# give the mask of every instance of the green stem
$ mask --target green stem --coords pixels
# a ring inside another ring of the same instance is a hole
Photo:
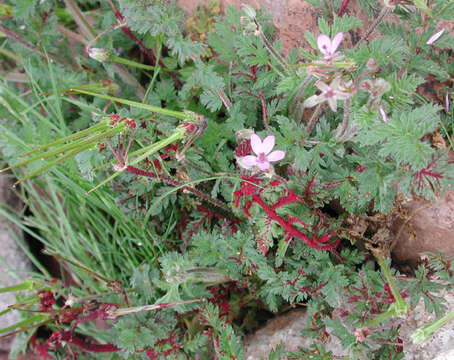
[[[23,283],[6,287],[0,288],[0,293],[4,293],[8,292],[26,290],[33,290],[38,288],[42,283],[39,281],[31,279],[28,280],[23,282]]]
[[[53,150],[50,150],[42,154],[38,154],[30,158],[24,160],[11,166],[1,170],[0,172],[6,171],[10,169],[22,166],[39,159],[44,159],[75,149],[85,149],[87,145],[92,145],[100,140],[105,138],[116,134],[120,132],[124,129],[122,125],[121,127],[116,127],[108,131],[101,133],[96,134],[84,140],[77,141],[57,148]],[[77,152],[84,151],[81,150]]]
[[[395,316],[395,312],[394,309],[390,308],[387,311],[379,315],[373,319],[372,319],[364,325],[361,327],[365,329],[370,328],[382,322]]]
[[[196,299],[192,300],[181,301],[170,303],[165,303],[152,305],[148,305],[136,307],[125,308],[121,308],[117,309],[113,312],[112,317],[114,318],[125,315],[130,314],[136,313],[144,311],[149,311],[168,307],[172,306],[188,304],[193,303],[200,302],[203,300],[199,299]]]
[[[157,67],[158,66],[147,65],[131,60],[112,55],[110,55],[110,59],[113,61],[124,65],[131,66],[142,69],[155,71]],[[176,70],[166,69],[167,68],[162,68],[163,71],[170,72],[177,72]]]
[[[41,321],[47,319],[49,315],[45,315],[39,314],[24,320],[16,323],[8,327],[0,329],[0,334],[2,334],[14,329],[20,327],[22,328],[31,324],[37,321]]]
[[[155,106],[141,103],[129,100],[96,93],[79,89],[72,88],[70,91],[83,94],[97,97],[106,99],[111,101],[116,102],[135,107],[140,108],[154,112],[164,115],[174,117],[183,120],[185,120],[187,116],[184,112],[170,110]]]
[[[268,40],[261,29],[260,25],[255,18],[254,20],[253,20],[259,31],[260,37],[265,46],[270,53],[275,59],[284,69],[287,73],[288,74],[290,69],[284,58],[274,49],[272,45]],[[294,74],[292,70],[293,76]]]
[[[76,155],[81,152],[90,148],[94,146],[95,145],[91,143],[89,144],[84,146],[80,148],[74,150],[68,153],[49,163],[37,170],[27,175],[19,180],[12,185],[15,186],[41,173],[58,164],[63,161]]]
[[[391,273],[388,267],[385,263],[384,259],[381,255],[377,254],[375,254],[377,261],[378,262],[383,273],[389,285],[391,291],[396,301],[399,305],[407,304],[403,299],[398,288],[394,278]]]
[[[184,133],[181,129],[177,128],[173,134],[169,137],[161,140],[154,144],[149,145],[149,146],[144,148],[144,153],[136,158],[129,165],[133,166],[142,161],[149,156],[163,148],[175,142],[184,138]]]
[[[418,344],[424,341],[428,338],[431,337],[436,330],[443,326],[450,321],[454,319],[454,311],[452,311],[446,315],[438,320],[437,320],[431,324],[418,328],[411,336],[412,339],[415,344]]]
[[[55,141],[41,146],[33,149],[33,150],[19,156],[24,157],[30,155],[34,153],[65,142],[71,140],[76,139],[85,135],[89,134],[93,132],[101,131],[106,129],[109,128],[107,122],[103,121],[103,122],[86,129],[70,135],[66,137],[58,139]]]

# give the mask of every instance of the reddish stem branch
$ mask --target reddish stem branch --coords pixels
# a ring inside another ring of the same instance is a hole
[[[321,250],[329,250],[335,248],[339,244],[340,240],[339,238],[334,242],[330,244],[324,245],[319,245],[319,243],[324,243],[328,242],[331,237],[335,235],[335,233],[325,236],[320,239],[314,234],[311,240],[307,235],[306,235],[295,228],[287,221],[286,221],[281,217],[261,199],[260,195],[256,194],[253,194],[252,197],[254,201],[260,205],[271,219],[277,222],[287,231],[289,235],[300,239],[304,242],[309,246]]]
[[[23,39],[16,33],[11,30],[0,24],[0,31],[6,35],[6,37],[18,42],[24,46],[31,50],[45,59],[49,58],[50,61],[54,63],[59,63],[65,65],[69,65],[74,70],[79,69],[73,64],[71,64],[63,58],[55,54],[50,53],[46,53],[40,50],[33,45]]]
[[[89,343],[73,335],[71,331],[62,331],[51,336],[50,341],[55,340],[60,343],[61,342],[66,342],[86,351],[93,352],[101,353],[108,352],[117,352],[121,349],[112,344],[97,344]]]
[[[122,32],[126,35],[134,42],[138,45],[141,52],[147,57],[151,64],[151,65],[155,66],[156,64],[156,58],[151,49],[149,49],[144,45],[142,41],[135,36],[135,34],[126,26],[122,26],[124,27],[121,27]],[[109,0],[110,7],[111,7],[117,20],[121,23],[124,23],[125,21],[124,17],[116,7],[112,0]]]
[[[348,5],[350,1],[351,0],[343,0],[342,5],[341,3],[341,7],[338,14],[339,17],[342,17],[345,12]]]

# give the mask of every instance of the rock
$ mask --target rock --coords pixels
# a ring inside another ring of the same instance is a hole
[[[434,322],[438,317],[426,311],[424,306],[424,302],[422,299],[410,314],[408,319],[400,326],[399,333],[403,341],[403,350],[405,354],[405,359],[412,360],[450,360],[454,359],[454,327],[452,321],[437,330],[432,337],[421,344],[413,344],[410,337],[417,328]],[[454,294],[443,291],[437,295],[446,299],[447,312],[454,311]]]
[[[22,281],[11,276],[9,270],[16,270],[19,277],[32,268],[29,259],[18,245],[12,232],[21,240],[23,239],[22,232],[18,227],[10,222],[6,219],[0,216],[0,256],[4,258],[8,266],[0,262],[0,287],[15,285]],[[19,211],[23,206],[12,190],[12,180],[3,174],[0,178],[0,203],[7,204],[13,209]],[[12,311],[0,317],[0,328],[4,328],[13,324],[20,320],[18,312]],[[0,311],[2,311],[10,305],[16,303],[16,301],[14,293],[4,293],[0,295]],[[0,352],[9,352],[11,342],[12,338],[0,339]]]
[[[425,200],[413,200],[404,205],[407,215],[406,219],[397,219],[394,223],[392,229],[395,235],[395,244],[392,252],[393,258],[399,262],[405,262],[416,263],[420,258],[421,252],[442,252],[448,259],[454,259],[454,189],[446,192],[445,196],[432,203]]]
[[[435,358],[432,360],[450,360],[454,359],[454,349],[451,350],[446,352],[444,352],[440,354]]]
[[[253,360],[268,359],[268,354],[279,345],[282,341],[286,350],[292,352],[297,351],[299,347],[306,348],[317,341],[309,337],[301,334],[301,330],[306,327],[307,319],[309,315],[304,309],[296,309],[268,321],[265,327],[259,330],[254,334],[246,338],[244,343],[245,355],[245,360]],[[329,336],[329,340],[325,344],[325,348],[337,356],[343,356],[348,355],[348,351],[342,349],[340,340],[334,336]]]

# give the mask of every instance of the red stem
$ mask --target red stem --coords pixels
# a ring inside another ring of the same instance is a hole
[[[350,1],[351,0],[343,0],[342,5],[341,3],[341,7],[338,14],[339,17],[342,17],[345,12],[348,5]]]
[[[141,40],[137,38],[133,32],[126,26],[122,26],[121,28],[122,32],[126,35],[134,42],[138,45],[140,50],[148,59],[153,66],[156,65],[156,58],[152,51],[145,46]],[[109,3],[116,18],[120,23],[124,23],[125,21],[124,17],[116,7],[112,0],[109,0]]]
[[[103,353],[108,352],[116,352],[120,350],[122,350],[121,349],[112,344],[94,344],[86,342],[83,340],[77,337],[72,336],[68,341],[71,344],[83,350],[91,352]]]
[[[339,244],[340,240],[339,238],[334,242],[330,244],[321,246],[315,242],[316,236],[314,235],[312,240],[308,236],[296,229],[290,224],[282,218],[276,214],[276,212],[269,207],[261,198],[259,194],[253,194],[252,197],[254,201],[260,205],[271,219],[277,222],[292,236],[300,239],[308,245],[316,249],[323,250],[329,250],[335,248]],[[325,239],[326,237],[321,238]]]
[[[121,349],[112,344],[95,344],[89,343],[73,335],[71,331],[63,331],[54,333],[49,339],[48,344],[54,341],[58,344],[64,342],[71,344],[83,350],[91,352],[99,352],[97,353],[106,352],[115,352],[121,350]]]

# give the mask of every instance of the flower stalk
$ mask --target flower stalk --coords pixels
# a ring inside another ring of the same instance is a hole
[[[121,98],[106,95],[84,90],[79,88],[72,88],[68,91],[97,97],[106,99],[112,101],[139,108],[164,115],[174,117],[183,120],[187,119],[187,114],[184,112],[171,110],[155,106],[137,102]]]
[[[423,326],[419,328],[410,336],[414,344],[419,344],[423,342],[429,338],[432,337],[434,332],[444,325],[450,321],[454,319],[454,311],[451,311],[450,313],[432,323],[428,325]]]
[[[145,311],[151,311],[165,308],[173,306],[189,304],[203,301],[200,299],[194,299],[192,300],[188,300],[169,303],[156,304],[152,305],[148,305],[135,307],[123,308],[118,308],[111,311],[108,315],[108,319],[115,319],[121,316],[132,314]]]
[[[149,65],[144,64],[131,60],[114,55],[105,49],[99,48],[89,48],[88,51],[89,56],[95,60],[99,61],[99,62],[103,63],[111,61],[123,65],[135,67],[141,69],[155,71],[159,68],[166,72],[176,72],[178,71],[165,68],[159,66]]]
[[[411,308],[410,304],[403,299],[399,291],[396,283],[394,278],[391,273],[385,261],[380,249],[376,249],[372,248],[371,250],[376,258],[378,263],[387,282],[394,298],[395,302],[391,304],[387,310],[373,319],[369,321],[363,326],[355,331],[358,341],[362,341],[359,336],[359,334],[363,334],[365,330],[369,329],[384,321],[394,318],[403,318],[409,314]]]

